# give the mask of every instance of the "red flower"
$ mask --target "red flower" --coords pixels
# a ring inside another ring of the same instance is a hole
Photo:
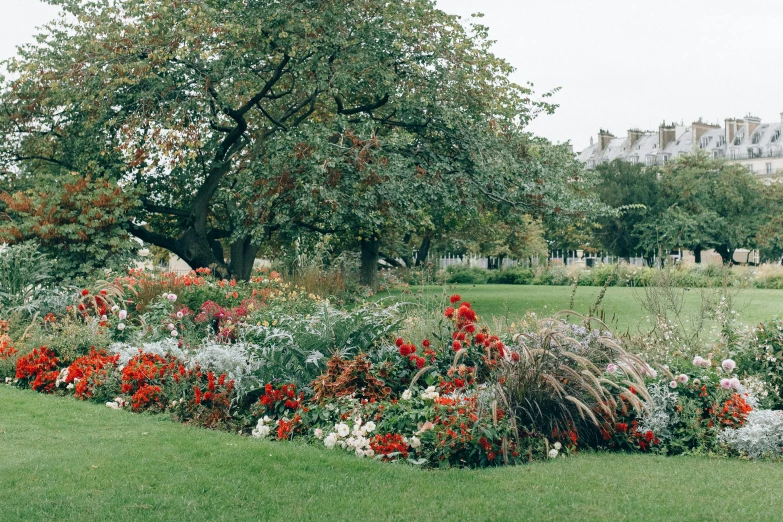
[[[430,341],[426,339],[422,342],[422,346],[425,348],[429,348],[430,346]]]
[[[444,313],[445,317],[450,318],[451,318],[454,316],[455,310],[453,307],[447,307]]]
[[[520,356],[518,352],[513,352],[511,355],[511,357],[512,361],[517,362],[521,361],[520,360]]]
[[[628,427],[629,426],[625,423],[617,423],[615,427],[617,431],[623,433],[627,431]]]
[[[459,351],[462,347],[462,345],[460,341],[456,340],[452,343],[453,350],[455,351]]]
[[[401,347],[404,343],[403,339],[398,337],[395,343],[397,347]]]
[[[461,301],[461,297],[459,294],[455,294],[450,297],[450,301],[453,305],[454,304],[458,302]]]
[[[85,296],[89,295],[89,291],[88,289],[84,289],[81,291],[81,295],[84,296]]]

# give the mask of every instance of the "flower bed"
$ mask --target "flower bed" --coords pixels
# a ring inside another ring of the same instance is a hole
[[[477,467],[503,465],[564,456],[585,448],[665,453],[730,452],[752,456],[779,456],[779,446],[759,444],[759,439],[781,437],[783,422],[759,409],[757,399],[746,386],[752,376],[740,372],[732,358],[715,365],[711,358],[676,359],[656,369],[628,351],[607,330],[550,319],[524,321],[517,331],[491,332],[469,302],[454,294],[439,318],[420,317],[427,327],[404,330],[403,305],[372,303],[347,312],[281,280],[277,274],[262,274],[247,283],[215,280],[205,273],[159,279],[135,272],[101,287],[81,289],[65,309],[48,313],[42,321],[29,325],[25,342],[14,344],[8,336],[0,345],[0,358],[7,367],[13,361],[15,384],[45,393],[72,394],[77,399],[99,401],[112,408],[140,412],[165,413],[182,422],[276,440],[304,439],[334,451],[349,451],[360,457],[438,467]]]

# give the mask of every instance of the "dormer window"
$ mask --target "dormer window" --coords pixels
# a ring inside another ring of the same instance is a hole
[[[761,133],[759,132],[757,132],[753,134],[752,139],[752,144],[758,144],[761,138]]]

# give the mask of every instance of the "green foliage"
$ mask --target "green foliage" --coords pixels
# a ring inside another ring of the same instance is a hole
[[[140,245],[129,236],[127,221],[135,206],[132,196],[124,191],[120,186],[105,179],[78,178],[69,175],[61,177],[41,176],[33,180],[32,186],[26,190],[0,194],[0,200],[9,219],[0,223],[0,238],[11,243],[33,240],[38,243],[40,251],[55,262],[49,268],[58,279],[72,279],[80,276],[93,275],[107,269],[123,271],[131,264]],[[11,188],[18,188],[18,184],[12,183]]]
[[[595,168],[601,182],[595,188],[601,202],[619,211],[619,215],[607,215],[600,217],[597,221],[600,226],[596,231],[596,235],[604,249],[616,256],[628,258],[642,252],[639,242],[637,226],[642,223],[655,218],[662,204],[660,187],[657,170],[644,167],[645,166],[617,160],[610,163],[604,163]]]
[[[32,241],[15,245],[5,246],[0,249],[0,313],[4,318],[15,312],[24,311],[28,313],[34,312],[49,293],[44,284],[51,279],[53,269],[51,261],[43,254],[38,251],[38,245]]]

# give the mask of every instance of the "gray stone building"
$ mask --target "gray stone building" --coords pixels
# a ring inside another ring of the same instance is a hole
[[[739,119],[725,119],[723,126],[697,121],[688,126],[677,124],[661,124],[657,131],[628,130],[626,136],[617,137],[605,130],[600,130],[596,142],[591,138],[591,145],[576,155],[590,170],[601,163],[618,159],[636,164],[653,165],[662,165],[674,158],[701,150],[715,158],[722,158],[745,166],[752,172],[764,177],[783,177],[783,141],[780,134],[783,129],[783,112],[780,121],[772,123],[762,123],[760,119],[750,116]]]

